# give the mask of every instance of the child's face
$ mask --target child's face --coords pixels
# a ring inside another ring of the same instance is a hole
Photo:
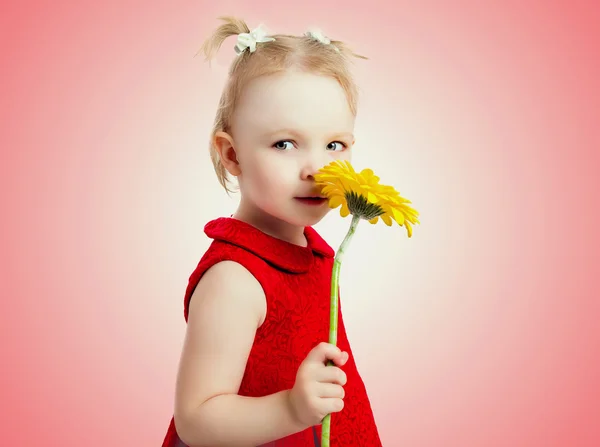
[[[308,204],[298,198],[318,195],[313,176],[320,168],[336,159],[349,160],[354,139],[353,133],[355,120],[344,92],[338,82],[331,78],[300,72],[288,72],[280,75],[256,78],[245,88],[233,117],[231,134],[241,173],[238,177],[243,201],[247,201],[246,206],[255,207],[255,211],[266,213],[275,218],[294,225],[303,226],[313,225],[322,219],[330,209],[325,201],[319,204]]]

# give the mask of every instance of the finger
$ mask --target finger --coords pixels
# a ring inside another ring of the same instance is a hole
[[[334,366],[328,366],[320,369],[315,373],[315,378],[317,382],[326,383],[332,383],[337,384],[343,386],[347,383],[347,378],[346,373],[339,368]]]
[[[323,398],[322,401],[322,405],[323,411],[327,414],[335,413],[341,411],[344,407],[344,401],[339,398]]]
[[[322,342],[310,351],[308,357],[312,361],[324,363],[328,360],[331,360],[338,363],[342,357],[342,351],[336,346],[330,343]]]
[[[339,366],[343,366],[347,362],[349,358],[349,354],[347,352],[343,351],[340,357],[336,360],[333,361]]]
[[[318,397],[325,398],[335,398],[344,399],[345,395],[345,391],[343,387],[337,384],[327,383],[319,383],[317,389]]]

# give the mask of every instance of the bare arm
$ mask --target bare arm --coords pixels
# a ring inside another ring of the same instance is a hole
[[[188,445],[201,447],[232,446],[255,446],[278,439],[307,428],[294,417],[287,390],[260,398],[250,398],[237,395],[257,329],[265,318],[266,302],[262,288],[256,279],[242,266],[229,260],[217,264],[206,272],[195,290],[190,303],[187,329],[177,379],[175,406],[175,422],[179,436]]]

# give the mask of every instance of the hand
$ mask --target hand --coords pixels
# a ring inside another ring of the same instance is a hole
[[[342,366],[347,362],[349,355],[330,343],[322,342],[311,350],[297,371],[295,383],[289,394],[289,398],[293,415],[298,422],[307,426],[319,425],[326,415],[341,411],[344,406],[345,393],[343,388],[347,380],[346,374],[337,366]],[[328,360],[333,361],[336,366],[326,366]]]

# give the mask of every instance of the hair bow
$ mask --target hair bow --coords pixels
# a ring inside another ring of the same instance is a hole
[[[310,38],[319,42],[322,44],[327,45],[331,45],[335,50],[339,52],[339,50],[336,46],[331,44],[331,40],[325,35],[324,36],[323,32],[317,29],[313,29],[306,32],[305,31],[305,36],[310,37]]]
[[[275,41],[275,39],[267,36],[266,31],[264,30],[262,24],[249,33],[242,33],[238,34],[237,42],[235,46],[235,51],[238,56],[242,54],[247,48],[252,53],[256,51],[257,43],[263,43],[268,42]]]

